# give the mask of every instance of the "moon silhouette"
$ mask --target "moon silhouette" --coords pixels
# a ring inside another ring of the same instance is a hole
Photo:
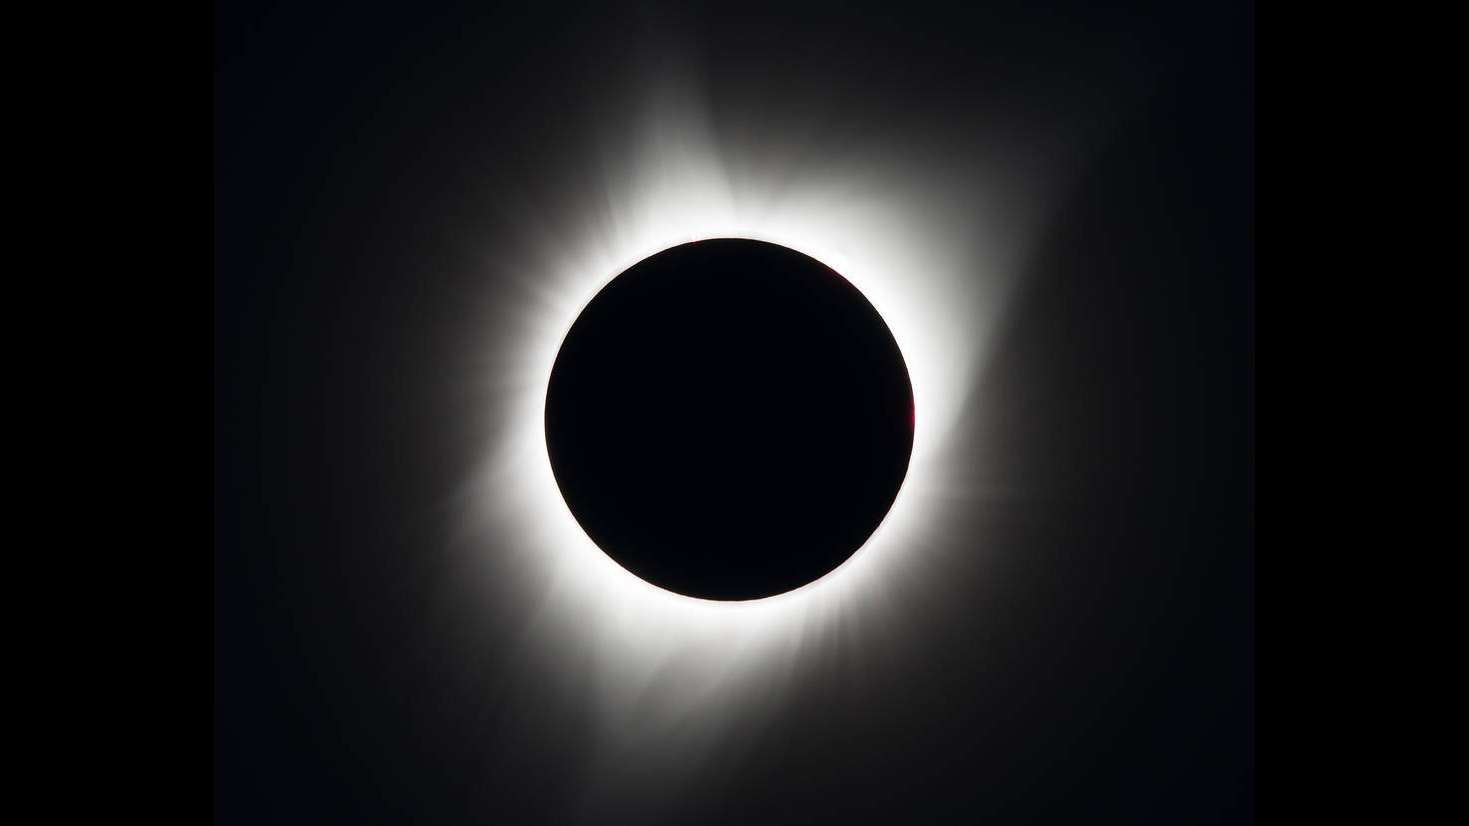
[[[715,239],[682,244],[646,258],[610,281],[584,308],[559,349],[549,380],[545,410],[546,442],[554,476],[568,508],[593,542],[627,571],[658,587],[691,597],[724,601],[758,600],[800,588],[837,569],[867,541],[891,508],[905,477],[913,445],[913,390],[904,359],[886,323],[861,292],[835,271],[803,253],[775,244],[745,239]]]

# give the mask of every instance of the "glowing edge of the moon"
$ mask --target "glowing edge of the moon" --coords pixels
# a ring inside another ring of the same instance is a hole
[[[917,150],[888,141],[793,170],[758,152],[719,151],[690,104],[652,113],[627,157],[613,159],[576,205],[526,223],[526,251],[491,262],[518,281],[518,292],[486,294],[486,307],[514,306],[516,328],[497,315],[481,348],[486,457],[464,495],[462,541],[473,548],[488,593],[527,607],[522,644],[527,668],[548,669],[552,679],[576,680],[613,742],[666,735],[688,747],[700,744],[724,716],[766,695],[799,669],[900,632],[904,616],[941,560],[945,515],[973,492],[952,488],[951,479],[960,475],[944,446],[971,393],[976,365],[999,319],[1027,240],[1016,230],[1034,192],[977,193]],[[547,456],[543,413],[549,375],[562,341],[583,308],[610,279],[648,256],[685,242],[713,238],[744,238],[780,244],[815,258],[847,278],[885,319],[908,365],[916,410],[913,449],[904,483],[884,522],[847,562],[814,583],[781,595],[747,602],[708,601],[670,593],[632,575],[599,550],[579,527],[560,495]]]

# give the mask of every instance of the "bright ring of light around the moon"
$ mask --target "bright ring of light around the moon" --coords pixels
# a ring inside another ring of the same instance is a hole
[[[547,448],[558,486],[575,518],[594,543],[631,574],[666,590],[703,599],[730,601],[760,599],[793,590],[823,577],[844,563],[882,523],[902,484],[913,446],[913,389],[900,350],[882,318],[861,293],[835,271],[796,250],[761,241],[727,238],[680,245],[648,257],[607,284],[581,313],[561,346],[548,385],[545,414]]]
[[[898,642],[939,582],[947,582],[960,562],[956,531],[994,496],[1005,494],[958,457],[973,455],[974,445],[958,450],[952,438],[980,392],[977,381],[1010,300],[1017,263],[1028,251],[1049,190],[1045,165],[1030,164],[1022,187],[1002,173],[1027,160],[1013,151],[964,156],[975,165],[939,163],[910,133],[866,135],[862,146],[819,154],[824,163],[792,173],[768,147],[716,142],[697,94],[654,89],[646,116],[633,124],[625,146],[599,138],[612,154],[598,175],[548,208],[525,213],[520,245],[486,251],[488,266],[507,277],[489,281],[464,384],[483,435],[481,458],[463,486],[455,541],[486,587],[486,606],[524,611],[521,666],[555,683],[582,687],[608,747],[642,744],[656,731],[665,754],[683,764],[694,750],[708,746],[792,678],[854,650]],[[899,348],[911,380],[916,422],[906,476],[883,522],[849,559],[816,582],[764,599],[732,601],[695,598],[661,588],[631,574],[595,544],[567,506],[551,464],[545,429],[547,387],[561,347],[582,311],[614,277],[659,252],[701,238],[750,238],[797,250],[841,274],[880,315]],[[797,155],[826,147],[789,135],[782,148]],[[982,542],[965,534],[964,561],[984,556]]]

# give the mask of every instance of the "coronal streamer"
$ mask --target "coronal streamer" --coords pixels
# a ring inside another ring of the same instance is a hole
[[[488,336],[476,344],[486,426],[484,460],[464,490],[462,543],[473,551],[488,589],[510,601],[527,604],[523,666],[575,685],[600,725],[598,744],[611,756],[638,746],[643,759],[681,765],[716,743],[729,722],[845,647],[870,648],[901,623],[905,606],[921,599],[925,578],[945,562],[946,521],[982,495],[969,468],[957,466],[948,438],[965,412],[990,341],[1062,170],[1053,144],[996,141],[958,153],[944,134],[896,130],[817,138],[797,124],[748,143],[717,135],[699,94],[656,84],[630,134],[600,135],[594,142],[604,165],[565,208],[522,218],[523,252],[489,262],[517,291],[486,294]],[[548,382],[559,347],[585,305],[615,276],[660,250],[708,237],[754,239],[797,249],[843,274],[881,314],[908,363],[916,423],[907,477],[884,522],[846,563],[817,581],[777,596],[745,602],[710,601],[674,594],[634,577],[599,550],[582,530],[559,493],[547,453],[543,414]],[[744,127],[768,126],[756,117],[734,116]]]

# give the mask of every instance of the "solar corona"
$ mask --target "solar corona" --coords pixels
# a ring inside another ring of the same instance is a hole
[[[986,557],[985,538],[972,532],[998,491],[973,456],[991,447],[953,438],[981,398],[979,382],[1052,183],[1046,164],[1033,164],[1023,187],[998,172],[1026,159],[1018,150],[967,158],[968,166],[932,164],[910,133],[877,133],[796,171],[781,159],[830,147],[791,135],[773,145],[717,140],[698,90],[657,83],[638,92],[645,117],[629,120],[625,134],[598,136],[606,156],[574,186],[512,214],[518,243],[485,250],[481,319],[463,345],[462,384],[480,451],[457,497],[462,517],[452,542],[488,608],[521,616],[515,671],[554,685],[576,686],[609,761],[637,747],[639,771],[675,772],[696,764],[794,681],[849,663],[868,663],[914,628],[939,582]]]

